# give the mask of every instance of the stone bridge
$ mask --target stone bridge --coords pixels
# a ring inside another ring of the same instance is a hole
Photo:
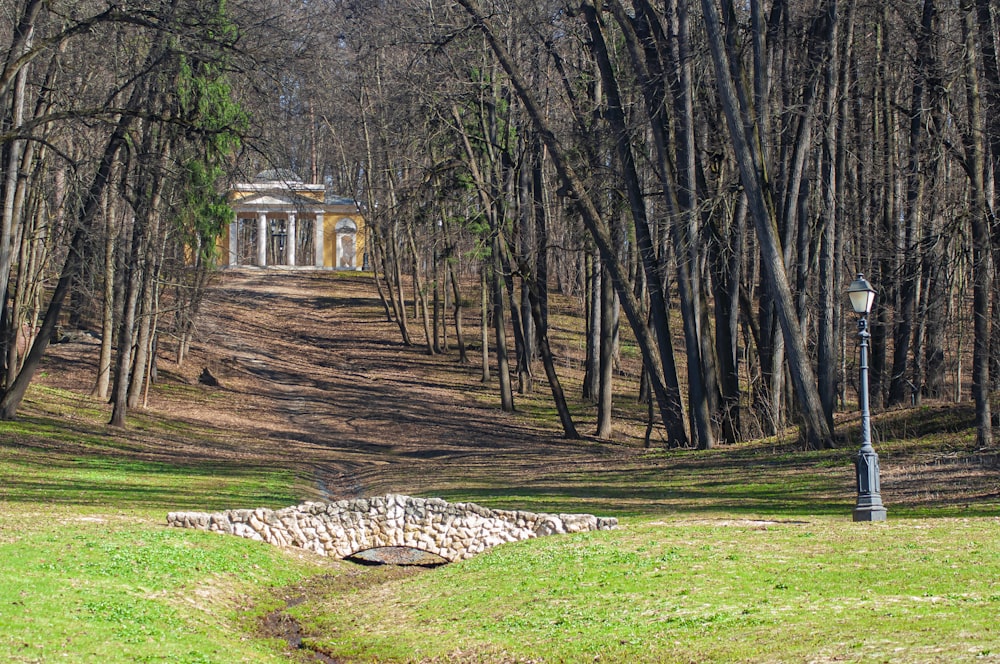
[[[333,502],[309,502],[277,510],[263,508],[230,510],[218,513],[172,512],[166,517],[169,526],[195,528],[245,537],[281,546],[293,546],[336,558],[352,557],[369,550],[391,547],[406,547],[437,556],[449,562],[466,559],[498,544],[523,540],[546,535],[610,529],[617,525],[617,519],[597,517],[589,514],[551,514],[488,509],[472,503],[449,503],[441,499],[428,499],[391,494],[386,496]]]

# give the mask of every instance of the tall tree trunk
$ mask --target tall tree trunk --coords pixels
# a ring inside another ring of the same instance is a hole
[[[516,369],[518,376],[518,394],[524,394],[530,392],[531,377],[528,348],[524,334],[524,324],[518,304],[517,291],[514,284],[511,266],[510,245],[501,232],[497,244],[500,251],[500,264],[503,271],[503,279],[509,298],[508,302],[515,341]]]
[[[707,320],[707,300],[701,272],[701,212],[697,198],[698,152],[695,139],[695,116],[694,107],[695,87],[687,1],[683,0],[676,4],[676,37],[672,42],[676,47],[675,59],[678,74],[672,87],[677,141],[677,205],[681,224],[672,233],[678,264],[678,280],[682,310],[691,316],[691,324],[685,324],[685,342],[690,345],[692,332],[699,346],[697,357],[688,349],[689,362],[697,359],[698,376],[693,377],[689,368],[689,383],[691,387],[690,408],[698,437],[697,444],[699,449],[709,449],[715,447],[716,433],[712,415],[717,412],[719,401],[718,365],[712,338],[713,332]],[[661,168],[669,162],[661,153],[660,160]]]
[[[489,311],[489,305],[488,274],[489,266],[484,260],[480,267],[480,306],[481,313],[480,322],[480,332],[482,353],[481,374],[481,382],[490,382],[489,347],[489,337],[488,333],[490,316]]]
[[[520,224],[515,232],[519,240],[517,251],[525,264],[534,262],[533,257],[536,250],[536,227],[533,221],[532,185],[528,158],[523,158],[517,170],[517,183],[519,216]],[[531,364],[537,356],[537,343],[531,309],[531,299],[528,286],[522,276],[520,291],[520,314],[523,330],[525,359],[527,366],[526,378],[527,382],[525,386],[529,391],[532,387],[531,374]]]
[[[372,255],[372,265],[373,281],[385,314],[387,322],[393,322],[395,318],[395,310],[396,302],[394,293],[392,292],[391,281],[387,278],[388,270],[387,262],[384,260],[385,254],[382,244],[381,233],[374,229],[374,219],[369,219],[369,236],[371,240],[370,250]],[[386,277],[386,283],[383,287],[383,277]]]
[[[140,264],[145,238],[145,234],[142,227],[146,223],[143,219],[145,213],[141,211],[137,214],[132,230],[130,257],[126,270],[122,317],[119,324],[117,339],[117,350],[112,397],[113,411],[109,424],[114,427],[124,427],[126,423],[128,387],[130,382],[133,357],[133,342],[139,295],[142,278],[142,268]]]
[[[818,328],[817,363],[817,380],[824,413],[832,432],[834,425],[833,416],[836,406],[837,360],[837,332],[839,321],[836,303],[842,290],[836,248],[839,214],[837,192],[841,184],[838,180],[838,152],[842,145],[839,138],[841,106],[839,102],[842,60],[840,51],[838,4],[832,1],[827,8],[830,13],[832,52],[825,69],[824,118],[824,132],[822,144],[823,184],[823,214],[820,244],[819,287],[820,302]],[[848,8],[847,35],[844,48],[849,49],[853,32],[851,24],[854,6]]]
[[[537,135],[533,133],[531,142],[532,150],[531,168],[532,172],[531,191],[532,195],[533,215],[535,226],[534,259],[533,263],[535,294],[542,324],[535,322],[536,327],[548,329],[549,296],[548,273],[549,215],[546,208],[546,189],[544,173],[545,150]]]
[[[938,34],[936,0],[924,0],[920,28],[917,32],[916,53],[918,67],[911,97],[906,196],[904,203],[904,228],[901,252],[901,275],[897,280],[899,288],[899,304],[893,336],[893,362],[887,402],[891,406],[907,402],[913,385],[909,357],[913,332],[916,324],[920,271],[919,243],[924,203],[925,179],[924,157],[926,145],[925,135],[928,124],[928,105],[925,101],[925,88],[934,64]]]
[[[452,304],[456,338],[459,354],[459,364],[465,364],[469,362],[463,327],[463,315],[465,304],[458,277],[455,272],[455,264],[457,260],[455,248],[450,239],[449,225],[446,218],[443,221],[443,230],[446,247],[445,252],[446,258],[445,263],[449,282],[452,289]]]
[[[361,109],[360,117],[365,146],[365,156],[368,167],[364,169],[364,178],[368,209],[371,215],[368,225],[374,259],[373,264],[374,279],[379,296],[386,310],[387,319],[395,319],[400,328],[400,332],[405,345],[411,346],[405,319],[405,312],[399,309],[393,285],[395,270],[391,260],[393,255],[390,248],[386,246],[386,239],[375,213],[378,209],[371,167],[375,160],[375,153],[372,146],[369,115],[365,112],[369,95],[367,86],[363,81],[360,88],[361,101],[359,105]],[[379,267],[384,278],[387,294],[383,296],[379,274]]]
[[[0,220],[0,306],[7,308],[9,280],[14,254],[14,237],[16,210],[15,201],[20,174],[26,175],[21,162],[25,141],[17,137],[24,122],[27,80],[30,66],[25,65],[16,72],[10,96],[5,89],[0,96],[0,108],[5,115],[10,108],[9,126],[14,138],[1,144],[3,149],[0,153],[4,162],[0,173],[4,176],[2,181],[3,205]],[[31,49],[34,36],[34,25],[43,3],[33,0],[27,3],[16,30],[3,72],[7,74],[17,61]]]
[[[997,215],[996,206],[1000,204],[1000,57],[997,52],[997,35],[1000,28],[996,3],[992,0],[975,0],[982,66],[984,74],[982,82],[982,100],[986,108],[987,135],[989,139],[989,155],[991,162],[989,170],[993,173],[993,215]]]
[[[502,269],[500,255],[500,237],[494,236],[492,243],[492,262],[491,279],[493,303],[493,320],[497,361],[497,365],[501,402],[501,407],[504,412],[514,412],[513,396],[507,351],[506,322],[504,311],[503,281],[500,273]]]
[[[547,321],[544,317],[541,302],[538,274],[530,272],[525,264],[526,282],[531,305],[531,313],[535,326],[539,351],[564,433],[564,438],[576,440],[580,437],[573,421],[560,380],[556,371],[555,360],[552,354],[548,337]]]
[[[669,222],[669,234],[675,255],[687,360],[689,401],[694,437],[699,448],[708,449],[715,445],[715,428],[712,420],[713,404],[718,405],[718,381],[711,329],[701,325],[704,295],[700,271],[699,241],[701,213],[697,209],[697,164],[694,127],[693,78],[690,54],[687,6],[683,3],[669,2],[667,13],[675,18],[671,39],[664,33],[655,12],[646,2],[640,2],[634,20],[618,1],[611,5],[617,21],[624,31],[629,47],[633,66],[639,76],[657,154],[657,165]],[[603,75],[613,80],[607,84],[612,105],[609,115],[620,137],[624,135],[624,115],[620,113],[620,101],[603,38],[598,35],[593,40]],[[672,132],[665,111],[664,79],[670,80],[675,120]],[[672,46],[671,63],[661,62],[660,50],[651,45],[658,43],[665,52],[668,44]],[[665,271],[661,258],[657,261],[656,272],[661,276]],[[676,184],[670,177],[672,161],[676,161]],[[668,149],[669,136],[675,136],[674,144]],[[646,44],[643,57],[639,48],[640,43]],[[597,21],[590,21],[593,36]],[[640,254],[646,259],[640,238]]]
[[[746,210],[745,197],[739,196],[731,219],[723,220],[722,216],[729,213],[728,209],[713,215],[712,233],[709,250],[713,265],[716,354],[719,360],[720,385],[722,401],[720,411],[722,442],[735,443],[743,439],[740,409],[741,395],[738,348],[739,344],[739,294],[746,229]]]
[[[892,20],[892,9],[885,3],[876,30],[876,49],[878,80],[875,92],[876,102],[873,112],[873,133],[883,156],[882,173],[873,175],[879,190],[879,205],[875,217],[878,221],[873,237],[863,239],[882,243],[893,237],[898,215],[897,204],[897,183],[900,177],[897,166],[898,132],[897,109],[900,105],[896,95],[896,85],[892,77],[890,45],[886,39],[886,32]],[[871,406],[876,407],[882,405],[886,384],[888,313],[891,307],[879,306],[871,326],[870,371],[870,390]],[[887,303],[892,285],[892,275],[896,273],[895,255],[876,252],[874,247],[866,247],[866,253],[874,265],[875,283],[880,285]]]
[[[91,395],[101,399],[107,399],[110,383],[113,342],[115,264],[116,228],[113,209],[110,203],[109,197],[105,196],[104,206],[105,228],[105,242],[103,291],[102,306],[101,348],[99,356],[97,377]]]
[[[977,445],[981,448],[990,448],[993,444],[991,408],[989,397],[989,371],[991,331],[990,290],[993,284],[993,268],[990,227],[995,221],[987,203],[985,185],[985,152],[984,124],[979,83],[978,56],[975,46],[975,20],[971,0],[962,0],[963,15],[962,28],[965,45],[965,79],[968,108],[968,127],[964,137],[966,153],[966,170],[970,181],[971,195],[971,234],[972,248],[974,340],[972,381],[976,415]]]
[[[667,321],[667,308],[662,286],[664,272],[649,230],[646,207],[632,149],[618,84],[605,40],[601,17],[595,5],[585,1],[582,7],[587,20],[591,37],[591,50],[598,64],[607,100],[607,117],[615,139],[616,152],[622,165],[622,174],[633,219],[640,258],[649,289],[650,311],[654,321]],[[688,361],[689,401],[697,444],[706,449],[713,446],[714,440],[701,360],[695,300],[695,268],[689,250],[689,229],[680,227],[691,219],[693,200],[683,209],[667,179],[666,161],[661,159],[661,169],[667,208],[674,218],[671,225],[679,274],[678,287],[681,299],[682,315]],[[664,155],[666,135],[661,121],[662,115],[654,111],[650,115],[660,154]],[[682,144],[693,143],[693,126],[686,127],[683,133],[687,137]],[[693,169],[693,164],[686,164],[685,168]],[[660,354],[667,350],[661,346]],[[690,183],[693,187],[693,172]]]
[[[612,384],[614,364],[614,348],[615,342],[614,327],[614,291],[609,274],[603,273],[601,280],[600,316],[599,371],[599,383],[597,407],[597,437],[607,439],[611,437],[612,431],[612,409],[613,401]]]
[[[995,269],[1000,257],[1000,224],[995,223],[1000,203],[1000,59],[997,54],[1000,11],[992,0],[975,0],[980,52],[983,75],[981,82],[982,92],[982,102],[985,107],[986,134],[988,138],[986,173],[989,177],[985,183],[987,200],[994,223],[992,230],[992,247],[994,268],[993,305],[993,318],[990,381],[992,390],[1000,389],[1000,270]],[[995,421],[1000,414],[992,413]]]
[[[23,146],[18,171],[21,175],[16,180],[11,208],[3,213],[17,222],[18,231],[11,240],[18,246],[17,280],[12,290],[8,280],[6,288],[13,291],[8,298],[0,290],[0,307],[4,308],[1,317],[5,321],[0,326],[0,331],[9,345],[6,358],[7,370],[3,385],[11,385],[21,367],[18,349],[18,337],[23,338],[25,345],[33,340],[36,320],[25,316],[29,295],[39,287],[34,278],[29,276],[29,263],[35,241],[35,234],[40,231],[42,205],[39,194],[32,195],[32,203],[27,202],[29,188],[34,177],[27,175],[36,171],[35,165],[38,143],[32,142]],[[48,104],[40,103],[35,113],[36,117],[45,112],[41,107],[47,108]],[[44,162],[44,147],[38,157],[39,164]],[[10,309],[5,306],[9,298],[11,302]]]
[[[414,305],[419,308],[424,331],[427,350],[428,355],[435,355],[436,352],[428,304],[425,284],[419,267],[421,262],[416,247],[412,224],[406,223],[406,230],[407,244],[412,262],[412,268],[411,272],[413,283],[415,300]]]
[[[124,305],[118,333],[117,353],[112,396],[113,410],[109,425],[117,427],[125,427],[127,409],[138,403],[139,392],[133,390],[136,375],[133,368],[144,364],[144,353],[139,352],[137,341],[139,318],[144,312],[140,311],[140,306],[152,300],[152,273],[151,256],[153,252],[152,240],[158,224],[157,220],[160,210],[163,181],[162,170],[165,166],[168,150],[164,144],[159,151],[157,162],[147,169],[142,167],[136,175],[141,196],[132,229],[131,246],[128,263],[126,267]],[[147,128],[148,144],[143,153],[152,154],[154,128]]]
[[[442,290],[447,288],[447,283],[442,284],[442,278],[446,279],[446,273],[440,269],[440,257],[435,244],[432,254],[432,281],[431,308],[432,350],[435,355],[443,352],[441,331],[445,328],[446,324],[442,316],[443,304],[441,300]]]
[[[409,331],[408,316],[405,299],[402,271],[402,260],[399,255],[398,220],[394,219],[392,223],[392,231],[390,239],[391,250],[388,254],[392,268],[391,274],[394,282],[394,288],[397,298],[396,305],[397,315],[397,323],[400,328],[402,338],[405,345],[409,346],[413,345]]]
[[[602,272],[599,251],[587,251],[584,258],[586,275],[585,296],[585,325],[586,351],[584,364],[583,393],[583,398],[594,403],[598,402],[600,365],[599,356],[602,307],[601,308]]]
[[[151,234],[151,240],[148,244],[146,263],[148,267],[144,272],[141,296],[139,326],[135,347],[136,348],[132,371],[133,376],[129,386],[127,398],[127,408],[132,409],[138,408],[148,376],[147,372],[150,366],[156,332],[154,325],[157,314],[154,304],[158,299],[157,293],[160,274],[159,273],[160,258],[152,255],[156,248],[152,241],[156,236],[157,228]]]

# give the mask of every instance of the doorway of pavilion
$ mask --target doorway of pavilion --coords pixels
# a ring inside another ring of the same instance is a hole
[[[288,265],[288,223],[286,219],[276,218],[269,218],[267,222],[268,236],[266,250],[266,265]]]
[[[255,265],[257,262],[257,237],[258,233],[257,222],[256,218],[239,218],[237,226],[236,261],[235,265]]]
[[[316,266],[315,219],[311,218],[302,218],[300,217],[297,222],[296,229],[296,241],[295,264],[298,266]]]

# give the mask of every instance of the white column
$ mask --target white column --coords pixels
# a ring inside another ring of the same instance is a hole
[[[238,214],[234,213],[234,216],[229,225],[228,259],[227,266],[234,267],[238,265],[238,247],[239,219]]]
[[[267,214],[263,211],[259,211],[257,215],[258,226],[257,241],[257,264],[261,267],[265,267],[267,263],[267,246],[269,238]]]
[[[296,246],[297,242],[296,219],[296,211],[288,211],[288,221],[286,241],[287,243],[287,266],[296,266]]]
[[[325,267],[324,262],[324,213],[320,211],[316,213],[314,226],[315,236],[315,267]]]

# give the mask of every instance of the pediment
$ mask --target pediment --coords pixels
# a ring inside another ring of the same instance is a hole
[[[318,207],[322,207],[322,203],[314,199],[292,193],[282,194],[271,192],[254,194],[233,201],[232,208],[239,210],[244,210],[252,208],[259,209],[314,209]]]
[[[281,197],[269,195],[265,195],[261,196],[257,196],[246,199],[240,202],[247,204],[258,206],[274,206],[287,205],[293,202],[291,197]]]

